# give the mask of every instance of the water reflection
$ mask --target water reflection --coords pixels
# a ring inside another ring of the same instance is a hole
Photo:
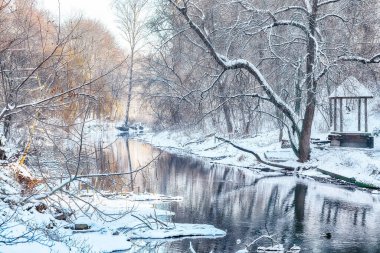
[[[380,235],[378,231],[380,224],[380,199],[378,195],[372,195],[362,191],[316,182],[312,180],[280,176],[264,177],[263,173],[207,164],[193,158],[173,155],[164,152],[157,161],[142,171],[131,176],[98,179],[96,183],[99,188],[121,191],[131,190],[183,196],[184,202],[167,204],[164,206],[175,212],[174,222],[193,223],[208,223],[227,231],[227,237],[219,239],[202,239],[192,240],[193,247],[198,252],[234,252],[241,249],[242,245],[236,245],[237,238],[247,243],[268,231],[275,234],[279,241],[289,248],[294,244],[300,245],[304,252],[380,252]],[[101,151],[102,165],[109,166],[102,170],[112,172],[127,171],[149,163],[159,152],[150,146],[134,141],[120,139],[108,149]],[[171,242],[143,252],[189,252],[189,238],[181,241]],[[330,240],[320,235],[329,231],[333,236]]]
[[[95,165],[92,168],[84,173],[93,174],[99,173],[101,174],[114,173],[126,173],[131,172],[146,165],[154,159],[159,153],[159,151],[153,149],[147,145],[140,145],[136,142],[123,139],[118,139],[111,145],[103,146],[101,142],[94,146],[95,160]],[[152,178],[149,176],[153,166],[147,167],[147,168],[136,173],[129,174],[122,176],[111,176],[99,178],[93,178],[92,184],[96,189],[109,191],[120,192],[130,191],[141,192],[147,191],[144,186]]]

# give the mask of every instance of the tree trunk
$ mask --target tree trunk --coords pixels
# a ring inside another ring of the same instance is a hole
[[[3,130],[3,134],[5,138],[5,139],[9,139],[10,135],[11,123],[11,119],[12,121],[11,115],[8,115],[4,117]]]
[[[222,108],[226,124],[228,133],[232,133],[233,131],[233,126],[231,118],[231,113],[230,109],[227,102],[226,104],[223,98],[221,98],[220,101],[222,104],[223,102]],[[220,82],[219,86],[218,87],[219,91],[221,96],[224,96],[225,94],[225,86],[224,82]]]
[[[248,135],[250,131],[251,122],[252,120],[253,114],[250,110],[250,107],[248,110],[248,120],[245,126],[244,130],[244,134]]]
[[[316,91],[317,83],[314,77],[314,70],[316,54],[316,45],[314,40],[316,31],[316,16],[318,8],[317,4],[319,0],[313,0],[312,7],[312,12],[309,16],[309,27],[310,35],[308,39],[307,51],[306,70],[307,97],[305,114],[304,116],[301,133],[299,144],[299,161],[304,162],[308,161],[310,157],[310,142],[312,125],[314,117],[316,102]]]
[[[231,112],[229,106],[226,104],[223,105],[223,110],[226,122],[227,128],[228,133],[233,133],[233,128],[231,118]]]
[[[0,141],[0,160],[5,160],[6,158],[5,152],[2,148],[3,144],[1,141],[1,138]]]
[[[127,103],[126,113],[125,122],[125,126],[127,126],[129,125],[130,115],[130,108],[132,96],[133,77],[134,57],[134,49],[132,49],[131,52],[131,59],[129,73],[128,86]]]
[[[284,123],[284,118],[283,114],[280,110],[276,109],[276,114],[279,131],[279,135],[278,140],[280,142],[282,142],[284,133],[284,125],[283,121]]]
[[[302,77],[301,66],[298,67],[297,75],[297,79],[295,83],[295,113],[299,116],[300,116],[302,99],[302,94],[301,83]]]

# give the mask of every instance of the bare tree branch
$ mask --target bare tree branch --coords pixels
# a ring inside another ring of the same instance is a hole
[[[380,53],[375,55],[371,58],[365,58],[358,56],[342,56],[338,58],[343,61],[348,61],[359,62],[365,64],[380,63]]]

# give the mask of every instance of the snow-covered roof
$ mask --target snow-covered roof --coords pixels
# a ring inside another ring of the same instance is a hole
[[[328,97],[333,98],[373,98],[371,91],[358,81],[355,77],[351,76],[350,76]]]

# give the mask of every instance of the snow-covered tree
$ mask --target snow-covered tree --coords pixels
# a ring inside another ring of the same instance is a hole
[[[274,114],[269,111],[262,112],[269,114],[286,127],[293,149],[301,162],[308,161],[310,153],[310,142],[312,126],[319,97],[325,93],[326,74],[341,71],[341,66],[347,61],[357,61],[365,64],[372,63],[378,63],[380,58],[379,52],[372,52],[368,55],[359,57],[353,44],[348,43],[345,35],[347,31],[348,24],[352,24],[349,11],[354,6],[361,10],[365,9],[369,3],[365,3],[348,0],[336,0],[272,1],[223,1],[210,5],[209,1],[177,1],[169,0],[170,4],[180,13],[184,21],[183,27],[188,26],[192,32],[185,32],[190,42],[198,47],[204,58],[211,55],[221,73],[217,80],[228,71],[238,70],[254,78],[250,81],[258,84],[260,88],[255,92],[244,92],[229,97],[248,97],[255,98],[273,105],[281,114]]]

